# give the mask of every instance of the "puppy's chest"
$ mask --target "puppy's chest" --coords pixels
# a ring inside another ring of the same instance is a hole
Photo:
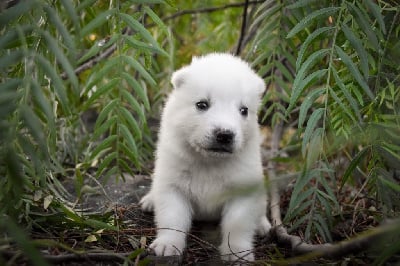
[[[216,215],[221,209],[225,201],[224,198],[226,197],[228,188],[227,180],[222,175],[215,171],[206,171],[208,170],[198,171],[189,170],[184,172],[185,173],[180,186],[182,190],[186,195],[191,202],[195,212],[199,215],[199,214]]]

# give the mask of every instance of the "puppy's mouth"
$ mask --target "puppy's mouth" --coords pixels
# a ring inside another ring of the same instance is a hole
[[[229,154],[233,153],[233,148],[230,146],[211,146],[213,147],[208,147],[206,150],[210,152],[225,154]]]

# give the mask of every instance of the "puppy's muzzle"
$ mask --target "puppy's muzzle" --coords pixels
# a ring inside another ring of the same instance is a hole
[[[232,153],[235,139],[235,133],[230,130],[222,129],[217,129],[213,131],[213,139],[211,144],[208,150],[215,152],[222,153]]]

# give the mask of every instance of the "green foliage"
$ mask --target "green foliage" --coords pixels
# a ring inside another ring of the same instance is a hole
[[[290,89],[290,85],[294,80],[294,72],[295,58],[290,52],[294,47],[294,43],[286,39],[285,33],[279,30],[284,25],[293,25],[289,17],[284,15],[284,5],[280,3],[272,1],[265,1],[258,9],[255,13],[253,21],[249,28],[249,31],[256,30],[256,34],[251,45],[251,49],[248,54],[248,57],[255,58],[253,61],[253,67],[260,70],[257,72],[264,78],[267,85],[267,90],[263,100],[264,107],[262,121],[270,117],[273,125],[277,124],[279,121],[286,120],[285,115],[286,105],[289,101]],[[273,103],[269,106],[265,105],[268,101]]]
[[[34,0],[18,2],[12,6],[2,5],[0,16],[0,74],[0,217],[9,217],[12,223],[23,222],[34,223],[32,213],[39,213],[43,210],[68,213],[64,199],[66,192],[62,184],[64,177],[73,174],[77,179],[78,196],[88,173],[95,169],[97,177],[104,181],[111,176],[118,179],[124,173],[134,173],[147,170],[142,167],[152,159],[153,143],[147,123],[151,102],[148,95],[158,88],[154,75],[154,61],[158,56],[169,57],[143,23],[155,22],[160,28],[165,26],[144,0],[139,6],[134,0],[108,3],[100,1],[48,1]],[[80,119],[93,109],[98,115],[93,131]],[[81,218],[74,222],[105,228],[95,220]],[[167,37],[168,31],[158,37]],[[36,257],[33,262],[41,262]],[[29,244],[22,249],[29,249]]]
[[[354,155],[349,157],[349,166],[339,181],[342,187],[351,180],[355,170],[363,172],[369,195],[377,198],[387,215],[394,215],[400,203],[398,197],[394,196],[399,190],[399,182],[395,180],[400,168],[399,137],[400,122],[399,117],[400,58],[398,52],[399,42],[399,8],[392,2],[354,1],[306,1],[295,1],[291,4],[272,1],[265,1],[255,14],[252,27],[258,27],[254,41],[249,49],[248,54],[255,58],[254,63],[266,80],[268,88],[264,98],[265,107],[263,120],[274,126],[280,121],[297,121],[298,131],[296,135],[300,141],[301,153],[305,160],[301,170],[302,174],[297,178],[285,220],[292,223],[292,230],[304,225],[306,240],[317,234],[330,241],[330,232],[333,225],[332,214],[340,212],[335,189],[337,180],[334,162],[343,152]]]
[[[334,167],[330,161],[335,159],[344,147],[357,152],[362,147],[357,156],[350,158],[350,164],[342,179],[342,186],[347,182],[356,168],[365,160],[369,160],[369,164],[362,170],[366,172],[369,192],[377,197],[387,210],[394,210],[392,204],[399,205],[398,197],[392,196],[399,191],[398,183],[391,175],[400,169],[399,144],[399,118],[399,97],[394,90],[399,87],[399,57],[393,58],[393,47],[398,47],[399,9],[389,4],[377,4],[371,1],[340,2],[336,5],[322,1],[299,1],[289,5],[266,3],[264,9],[271,12],[263,18],[267,22],[256,41],[259,54],[255,62],[263,62],[267,70],[267,81],[273,80],[265,97],[265,101],[278,99],[277,103],[273,103],[266,115],[284,114],[288,117],[299,110],[298,123],[298,135],[301,139],[301,151],[305,159],[304,169],[296,182],[285,221],[292,221],[292,231],[304,224],[306,225],[305,238],[310,239],[314,231],[329,241],[332,224],[332,213],[339,213],[339,206],[333,188],[335,184]],[[287,61],[286,68],[290,70],[295,69],[295,74],[284,75],[286,83],[275,78],[285,73],[278,67],[277,58],[271,51],[279,50],[278,62]],[[277,34],[288,39],[279,38],[280,46],[271,42]],[[287,107],[284,113],[280,104],[285,102]],[[376,134],[375,130],[386,132],[385,136]],[[293,60],[287,54],[294,55],[298,60]],[[285,16],[297,19],[290,22]],[[278,93],[284,91],[284,96]]]

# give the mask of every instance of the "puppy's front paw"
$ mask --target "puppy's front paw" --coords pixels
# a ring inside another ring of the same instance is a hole
[[[143,211],[150,212],[154,210],[154,204],[153,199],[151,193],[148,193],[141,199],[139,203]]]
[[[180,239],[173,237],[161,236],[163,237],[157,237],[150,246],[150,248],[154,251],[157,256],[167,256],[182,255],[182,253],[185,247],[185,240]]]
[[[260,223],[257,229],[257,233],[261,236],[267,236],[269,234],[271,227],[271,225],[267,218],[264,215],[261,219]]]

